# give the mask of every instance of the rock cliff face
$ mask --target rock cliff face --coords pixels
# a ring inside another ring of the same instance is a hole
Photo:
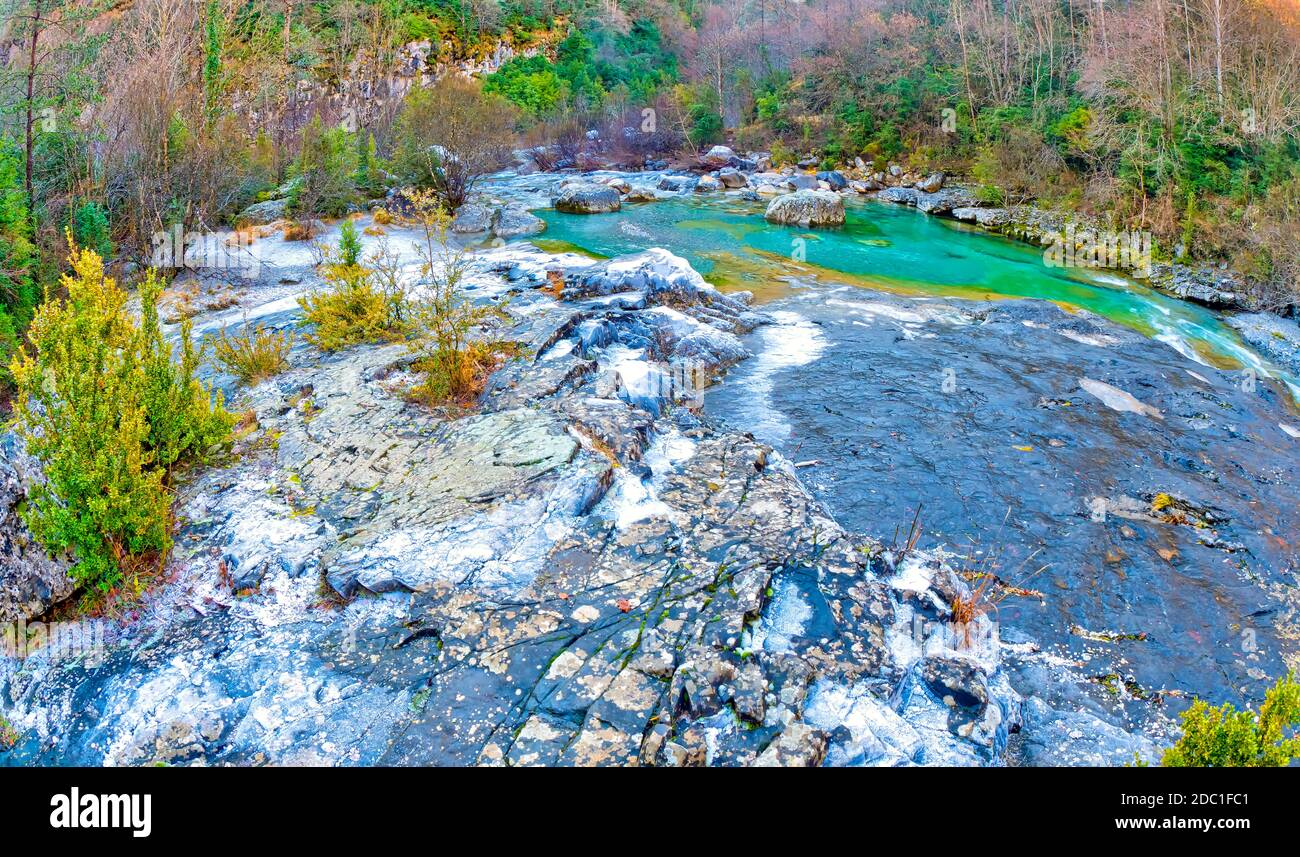
[[[601,262],[514,246],[482,253],[472,292],[486,302],[510,298],[503,335],[522,343],[526,356],[495,374],[477,412],[446,420],[405,401],[409,357],[401,347],[363,347],[326,358],[300,347],[289,371],[247,393],[260,427],[235,463],[180,489],[181,528],[171,581],[145,608],[146,619],[121,629],[99,667],[37,655],[0,669],[0,697],[23,738],[0,762],[109,764],[648,764],[659,765],[996,764],[1020,721],[1020,703],[1000,672],[996,632],[984,617],[963,630],[949,627],[946,606],[968,587],[937,558],[899,555],[841,528],[801,486],[794,467],[748,435],[715,427],[699,408],[700,385],[747,353],[737,336],[770,321],[738,298],[720,294],[677,256],[657,250]]]
[[[377,72],[358,61],[353,62],[341,79],[333,82],[304,77],[280,94],[280,100],[274,107],[286,110],[295,124],[308,122],[313,112],[322,111],[328,115],[341,117],[356,127],[371,127],[386,114],[390,114],[413,89],[430,84],[449,74],[468,78],[479,77],[495,72],[503,63],[516,56],[533,56],[553,52],[553,43],[563,34],[540,34],[541,42],[527,47],[516,47],[507,41],[497,42],[491,49],[472,58],[454,57],[439,51],[427,40],[406,43],[397,50],[393,64]],[[231,109],[255,128],[267,119],[263,114],[263,93],[247,93],[246,97],[236,96]]]
[[[51,558],[33,539],[21,517],[21,507],[29,487],[41,478],[38,463],[27,455],[20,440],[11,433],[0,434],[0,623],[11,623],[39,616],[72,593],[74,586],[68,572],[69,564],[64,558]]]

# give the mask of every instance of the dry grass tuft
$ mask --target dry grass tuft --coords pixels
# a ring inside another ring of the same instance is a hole
[[[274,376],[284,369],[293,343],[292,331],[277,331],[265,328],[261,323],[250,325],[245,315],[245,322],[238,333],[231,333],[225,328],[211,337],[215,358],[226,371],[236,376],[245,384],[253,385]]]

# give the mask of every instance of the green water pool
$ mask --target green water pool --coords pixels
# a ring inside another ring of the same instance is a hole
[[[1158,293],[1136,280],[1105,271],[1048,266],[1041,249],[952,221],[887,203],[850,200],[843,228],[816,230],[771,225],[762,218],[765,202],[746,202],[735,197],[709,194],[628,205],[616,214],[570,215],[543,208],[537,212],[547,223],[547,230],[536,242],[547,249],[578,249],[597,256],[612,256],[660,246],[686,258],[706,279],[725,290],[749,290],[761,301],[779,297],[806,285],[841,283],[907,295],[976,299],[1029,298],[1051,301],[1069,311],[1083,309],[1163,341],[1188,356],[1219,368],[1253,367],[1266,376],[1282,375],[1245,345],[1215,311]]]

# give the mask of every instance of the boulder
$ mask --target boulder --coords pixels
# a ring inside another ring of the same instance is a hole
[[[681,192],[687,187],[688,178],[684,176],[672,176],[666,175],[661,178],[657,185],[658,190],[674,192]]]
[[[928,214],[945,214],[951,212],[954,208],[974,206],[978,201],[968,192],[964,189],[959,187],[948,187],[932,193],[920,192],[914,203],[918,209]]]
[[[808,227],[833,226],[842,225],[845,221],[845,209],[843,199],[833,192],[809,190],[801,190],[772,199],[764,216],[769,222],[786,225],[796,225]]]
[[[987,208],[972,206],[952,208],[951,214],[955,219],[967,222],[973,222],[986,229],[991,229],[1002,226],[1008,223],[1010,219],[1009,212],[1003,208]]]
[[[646,186],[633,186],[626,194],[625,201],[630,202],[643,202],[654,201],[658,198],[654,189]]]
[[[544,221],[534,215],[524,205],[512,204],[497,209],[492,213],[490,230],[495,237],[508,238],[521,235],[533,234],[544,231],[546,225]]]
[[[701,162],[714,168],[718,168],[730,164],[732,159],[736,157],[735,153],[730,147],[719,145],[715,145],[701,157]]]
[[[619,193],[613,188],[606,185],[591,183],[579,183],[571,185],[564,189],[554,203],[555,209],[560,212],[579,214],[605,213],[619,210],[621,204]]]
[[[719,179],[709,175],[705,175],[700,177],[694,188],[695,192],[699,193],[716,192],[722,189],[723,186]]]
[[[803,173],[796,173],[786,178],[787,184],[794,190],[813,190],[818,188],[818,180],[816,176]]]
[[[263,225],[286,218],[288,201],[284,199],[273,199],[253,204],[245,208],[235,220],[239,225],[248,226]]]
[[[717,179],[721,184],[727,188],[732,189],[744,187],[747,182],[746,178],[741,172],[734,168],[728,167],[719,171]]]
[[[450,228],[453,233],[462,234],[469,234],[489,231],[491,223],[492,213],[488,207],[475,203],[467,203],[456,209]]]
[[[927,193],[934,193],[941,189],[945,180],[945,176],[943,172],[934,172],[914,184],[916,188]]]
[[[620,177],[616,177],[606,181],[605,184],[623,194],[626,194],[631,188],[630,184],[624,179]]]
[[[826,183],[831,190],[840,190],[847,186],[847,181],[843,174],[838,171],[821,171],[816,174],[818,181]]]

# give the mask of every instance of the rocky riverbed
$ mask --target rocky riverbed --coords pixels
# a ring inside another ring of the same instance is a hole
[[[661,249],[603,262],[516,245],[479,254],[472,292],[482,301],[508,302],[503,335],[524,345],[526,357],[498,372],[477,411],[448,421],[409,403],[402,395],[409,357],[401,346],[362,347],[331,357],[299,345],[289,371],[236,397],[257,419],[230,462],[197,475],[177,493],[181,527],[167,580],[146,596],[137,617],[114,626],[100,658],[67,658],[46,649],[4,661],[0,699],[21,740],[0,758],[4,764],[998,764],[1020,722],[1021,701],[1006,682],[995,629],[986,617],[953,629],[945,605],[969,586],[935,554],[893,554],[873,538],[844,531],[804,488],[790,462],[746,433],[721,429],[690,403],[697,390],[673,378],[709,377],[749,356],[740,339],[772,318],[706,284],[684,261]],[[244,306],[201,317],[201,329],[249,316],[274,327],[295,323],[297,312],[283,292],[313,275],[282,263],[261,304],[257,286],[244,292]],[[552,270],[565,272],[561,300],[542,290]]]
[[[410,355],[403,346],[366,346],[327,356],[299,342],[287,372],[248,391],[213,377],[253,426],[229,461],[193,475],[177,492],[181,530],[167,575],[130,617],[111,626],[103,658],[62,657],[52,648],[0,660],[0,706],[21,737],[0,764],[1119,764],[1168,740],[1173,691],[1248,697],[1293,654],[1293,469],[1284,389],[1264,377],[1262,402],[1229,392],[1230,377],[1102,318],[1069,316],[1050,304],[909,300],[788,276],[794,296],[772,304],[716,290],[683,258],[615,211],[629,202],[727,194],[750,204],[781,190],[752,163],[717,168],[716,187],[674,174],[543,176],[488,184],[471,224],[483,227],[469,293],[505,309],[498,335],[520,343],[523,356],[495,373],[477,409],[459,416],[432,412],[408,401]],[[254,321],[280,328],[298,324],[297,297],[318,283],[307,248],[267,236],[260,243],[261,277],[198,306],[198,333]],[[963,626],[950,613],[983,580],[959,544],[971,533],[1012,561],[1051,541],[1051,573],[1020,585],[1008,572],[996,599]],[[635,246],[599,260],[538,238],[506,244],[491,231],[507,219],[531,235],[558,198]],[[1224,678],[1213,681],[1181,636],[1190,629],[1152,595],[1153,586],[1198,603],[1196,632],[1221,643],[1248,628],[1263,633],[1260,649],[1207,654]],[[1016,477],[1043,483],[1001,533]],[[918,548],[896,533],[922,500],[930,509]],[[1177,687],[1149,670],[1166,656],[1193,677]],[[1142,604],[1143,628],[1108,621],[1129,604]],[[1176,551],[1172,577],[1153,571],[1162,546]],[[856,187],[813,177],[827,193],[858,194]],[[1094,556],[1101,539],[1113,541],[1123,561]],[[1242,461],[1244,438],[1272,457]],[[1128,634],[1153,644],[1135,655]],[[1048,357],[1026,370],[1024,351]],[[389,227],[394,245],[412,237]]]

